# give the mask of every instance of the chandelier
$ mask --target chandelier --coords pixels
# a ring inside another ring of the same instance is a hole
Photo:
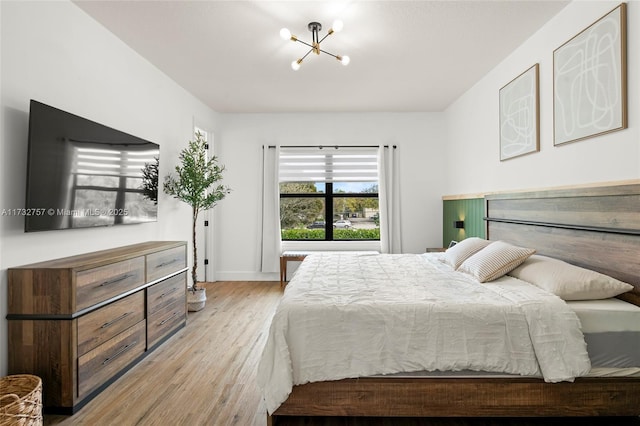
[[[283,39],[301,43],[310,47],[311,48],[305,55],[291,63],[291,66],[293,70],[297,71],[305,58],[312,52],[318,55],[322,52],[335,58],[345,66],[349,64],[350,60],[349,56],[343,55],[342,56],[333,54],[321,49],[321,43],[330,35],[341,31],[343,27],[343,22],[336,19],[326,35],[320,39],[319,37],[319,33],[322,29],[322,25],[317,22],[310,22],[307,27],[312,34],[312,42],[308,43],[299,39],[286,28],[282,28],[280,31],[280,35]]]

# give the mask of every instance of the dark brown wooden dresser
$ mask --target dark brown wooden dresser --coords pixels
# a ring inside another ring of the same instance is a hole
[[[30,373],[42,378],[45,411],[69,414],[75,412],[149,353],[186,324],[186,286],[187,280],[186,241],[152,241],[17,267],[8,269],[8,324],[9,374]]]

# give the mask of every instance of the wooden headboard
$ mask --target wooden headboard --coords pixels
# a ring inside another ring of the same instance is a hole
[[[603,273],[633,285],[636,289],[619,297],[640,306],[640,182],[626,184],[487,195],[485,200],[487,231],[487,238],[491,240],[503,240],[517,245],[535,248],[539,254],[561,259],[573,264]]]

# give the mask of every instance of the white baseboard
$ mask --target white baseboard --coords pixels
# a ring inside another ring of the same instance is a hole
[[[279,281],[279,272],[269,273],[255,272],[241,271],[216,271],[216,280],[219,281]]]

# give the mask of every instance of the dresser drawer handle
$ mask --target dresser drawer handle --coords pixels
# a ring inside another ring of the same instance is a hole
[[[102,287],[120,282],[124,280],[129,278],[134,277],[134,274],[126,274],[116,279],[105,281],[99,285],[98,286],[98,287]]]
[[[157,265],[156,264],[156,268],[161,268],[172,264],[178,262],[182,261],[182,259],[183,258],[179,257],[166,262],[161,263]]]
[[[161,294],[159,297],[159,298],[163,298],[178,290],[178,289],[179,288],[175,287],[170,290],[166,292]]]
[[[165,319],[159,323],[159,325],[163,325],[177,316],[178,312],[174,312],[171,316]]]
[[[115,323],[125,318],[134,312],[127,312],[122,315],[110,321],[103,324],[100,328],[104,329],[109,327]]]
[[[130,349],[138,343],[139,342],[135,341],[122,347],[114,354],[110,357],[106,358],[102,363],[102,365],[106,365],[107,364]]]

